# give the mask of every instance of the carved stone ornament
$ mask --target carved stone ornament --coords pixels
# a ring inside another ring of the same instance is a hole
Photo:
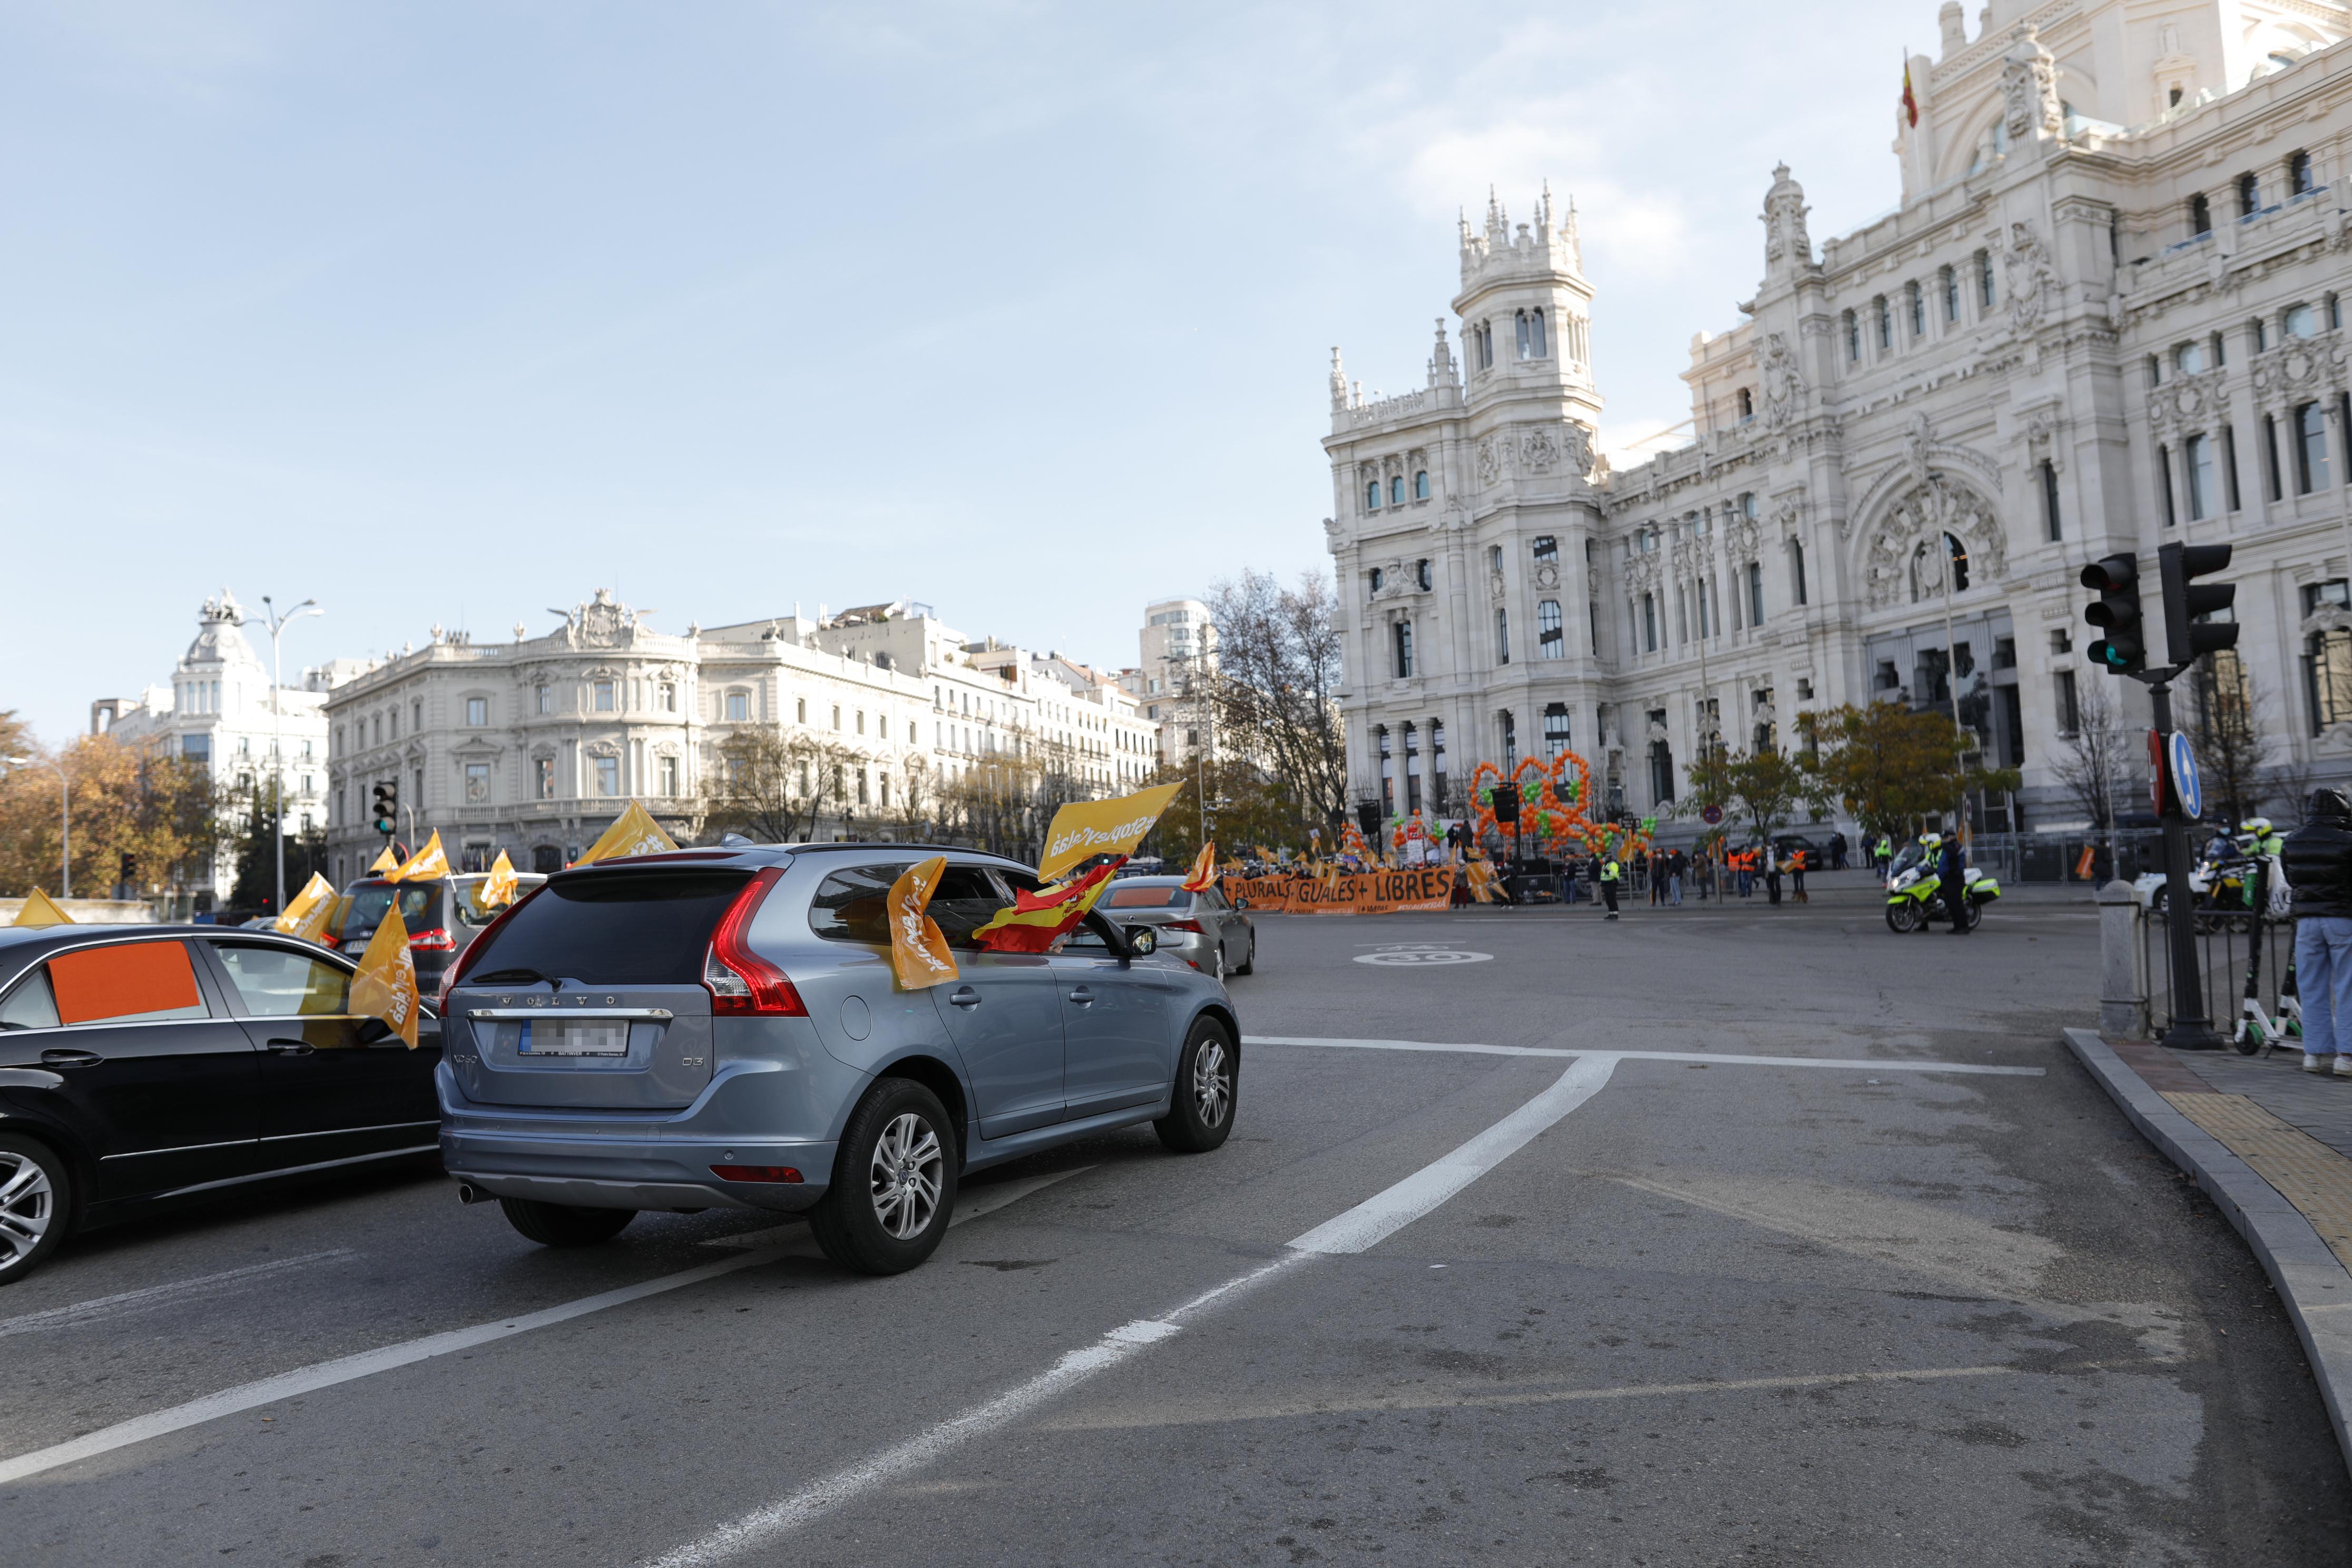
[[[1496,437],[1490,435],[1481,438],[1476,449],[1476,462],[1479,479],[1483,486],[1492,487],[1501,483],[1506,472],[1507,464],[1506,448]]]
[[[1559,463],[1561,453],[1559,438],[1549,426],[1539,426],[1522,431],[1519,447],[1520,455],[1529,471],[1538,475],[1549,473]]]
[[[1774,169],[1774,183],[1767,197],[1762,219],[1767,228],[1767,267],[1778,265],[1787,258],[1809,266],[1813,259],[1806,222],[1807,209],[1801,186],[1791,178],[1788,166],[1782,163]]]
[[[1870,535],[1863,572],[1869,605],[1874,609],[1892,606],[1906,598],[1909,566],[1920,542],[1948,533],[1958,539],[1969,552],[1973,580],[1981,586],[1996,581],[2004,570],[2006,543],[1995,510],[1982,496],[1939,471],[1896,500]]]
[[[2003,59],[2002,79],[2006,129],[2013,144],[2028,142],[2037,132],[2055,138],[2063,132],[2063,105],[2057,92],[2054,58],[2039,42],[2035,27],[2021,25],[2012,31],[2012,43]]]
[[[1559,582],[1559,572],[1556,563],[1546,562],[1536,566],[1533,574],[1536,586],[1541,589],[1551,590],[1558,588]]]
[[[1504,601],[1507,596],[1507,582],[1504,574],[1498,571],[1490,573],[1490,599],[1498,604]]]
[[[1774,506],[1767,521],[1774,532],[1785,539],[1794,535],[1802,519],[1802,506],[1801,497],[1793,494],[1780,500]]]
[[[1345,541],[1346,528],[1335,519],[1328,516],[1321,521],[1327,540],[1327,547],[1335,552]]]
[[[1671,739],[1667,726],[1662,720],[1653,720],[1648,721],[1646,729],[1646,739],[1652,742],[1668,742]]]
[[[617,602],[610,589],[597,588],[592,599],[566,614],[566,640],[573,647],[615,647],[632,640],[639,621],[637,613]]]
[[[1797,360],[1782,332],[1768,332],[1759,363],[1764,394],[1766,426],[1777,433],[1802,414],[1807,386],[1799,368]]]
[[[2252,384],[2258,404],[2270,405],[2298,400],[2329,389],[2332,384],[2343,380],[2343,352],[2338,346],[2332,354],[2315,339],[2289,338],[2277,347],[2254,356],[2251,365]]]
[[[2196,375],[2180,377],[2159,390],[2152,398],[2150,407],[2151,423],[2158,433],[2168,437],[2178,432],[2197,432],[2210,427],[2226,408],[2226,372],[2219,369]]]
[[[2046,247],[2025,221],[2011,223],[2010,243],[2003,256],[2011,329],[2019,337],[2028,335],[2039,326],[2045,312],[2055,305],[2060,283],[2058,273]]]

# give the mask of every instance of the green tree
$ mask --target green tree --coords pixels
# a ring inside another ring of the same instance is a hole
[[[1715,805],[1746,821],[1752,842],[1767,842],[1793,818],[1800,808],[1821,798],[1819,781],[1802,761],[1769,747],[1738,753],[1717,748],[1703,752],[1689,767],[1692,793],[1698,805]]]
[[[1970,792],[2015,790],[2021,783],[2016,770],[1982,768],[1973,735],[1957,728],[1948,714],[1933,710],[1916,710],[1894,702],[1874,702],[1802,715],[1799,727],[1813,757],[1809,765],[1815,795],[1825,802],[1834,800],[1871,836],[1909,837],[1919,819],[1929,815],[1956,816]]]

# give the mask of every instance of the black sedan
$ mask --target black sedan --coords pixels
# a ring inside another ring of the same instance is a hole
[[[371,1169],[385,1162],[436,1155],[438,1113],[432,1077],[441,1053],[438,1018],[426,1007],[414,1051],[381,1023],[349,1012],[353,960],[277,933],[216,927],[60,927],[0,931],[0,1286],[24,1277],[69,1233],[268,1181]]]

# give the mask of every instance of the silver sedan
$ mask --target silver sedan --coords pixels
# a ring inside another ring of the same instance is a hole
[[[1100,909],[1119,925],[1150,925],[1156,931],[1160,953],[1182,960],[1195,969],[1222,979],[1229,975],[1246,976],[1254,973],[1255,948],[1255,926],[1246,913],[1214,888],[1198,894],[1186,890],[1180,877],[1139,877],[1121,879],[1107,892]]]

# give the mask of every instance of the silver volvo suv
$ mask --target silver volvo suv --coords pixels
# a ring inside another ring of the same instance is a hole
[[[1048,953],[979,951],[970,935],[1038,879],[1014,861],[967,850],[841,844],[683,850],[603,862],[551,877],[473,942],[442,991],[445,1056],[437,1073],[443,1161],[467,1202],[496,1196],[519,1232],[547,1246],[587,1245],[613,1237],[640,1210],[730,1206],[806,1215],[825,1254],[843,1266],[883,1275],[919,1265],[944,1235],[961,1173],[1147,1120],[1171,1151],[1205,1152],[1226,1140],[1236,1110],[1239,1029],[1234,1005],[1219,979],[1154,953],[1154,933],[1093,915]],[[885,921],[886,893],[906,867],[939,852],[949,863],[929,908],[956,952],[960,979],[911,993],[895,986]]]

